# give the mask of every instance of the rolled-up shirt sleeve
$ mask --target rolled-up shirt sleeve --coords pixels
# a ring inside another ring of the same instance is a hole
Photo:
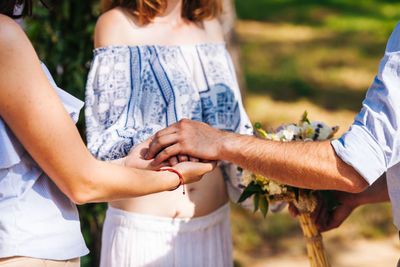
[[[387,169],[399,163],[400,159],[400,50],[400,29],[398,24],[389,39],[384,56],[380,63],[379,71],[367,93],[362,109],[355,119],[353,124],[348,131],[340,138],[331,142],[331,143],[337,154],[342,160],[353,167],[370,184],[377,180]]]

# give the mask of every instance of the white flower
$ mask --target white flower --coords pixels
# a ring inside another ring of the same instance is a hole
[[[305,138],[305,141],[310,139],[314,141],[319,140],[325,140],[331,135],[332,131],[332,130],[329,126],[322,122],[316,121],[314,121],[310,123],[312,124],[305,123],[303,126],[303,130],[302,131]]]
[[[313,121],[311,124],[311,126],[318,135],[316,139],[314,138],[316,140],[326,140],[331,133],[332,131],[332,129],[327,125],[323,122]]]
[[[287,190],[283,190],[283,186],[271,180],[269,183],[269,193],[270,195],[274,195],[281,194]]]
[[[296,135],[300,133],[301,131],[301,127],[296,126],[298,125],[292,124],[290,124],[286,126],[285,129],[292,132]]]
[[[288,124],[290,125],[285,125],[280,128],[282,128],[281,130],[277,132],[277,136],[279,136],[280,141],[292,141],[294,137],[294,136],[298,135],[301,131],[301,128],[293,124]]]
[[[248,186],[253,180],[253,174],[247,170],[243,170],[241,180],[241,184],[244,186]]]
[[[294,135],[295,135],[294,132],[287,130],[282,130],[282,134],[284,139],[284,141],[290,141],[292,140]]]
[[[315,133],[314,129],[312,128],[310,124],[306,123],[305,123],[302,128],[302,134],[305,139],[307,138],[311,138],[312,139],[314,137]]]
[[[271,136],[271,140],[274,141],[281,141],[281,139],[283,135],[280,133],[275,133],[277,134],[272,134]]]

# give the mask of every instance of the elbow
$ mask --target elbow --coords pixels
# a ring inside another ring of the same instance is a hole
[[[344,191],[352,193],[360,193],[364,191],[369,185],[368,183],[359,173],[354,167],[346,163],[340,158],[336,155],[337,167],[335,174],[336,178],[340,181],[341,186],[339,186],[338,190]]]
[[[353,185],[349,187],[347,191],[351,193],[360,193],[367,189],[369,185],[364,179],[364,182],[360,183],[354,184]]]
[[[89,203],[96,202],[97,199],[98,185],[90,175],[86,174],[85,174],[76,178],[74,183],[71,183],[66,191],[66,195],[68,196],[71,201],[78,205],[81,205]]]
[[[72,192],[72,193],[68,195],[69,199],[74,203],[77,205],[81,205],[85,204],[93,202],[92,201],[92,199],[91,199],[85,194],[81,192]]]
[[[369,186],[368,182],[360,175],[356,172],[355,174],[350,177],[346,177],[347,182],[343,191],[346,191],[352,193],[360,193],[367,189]]]

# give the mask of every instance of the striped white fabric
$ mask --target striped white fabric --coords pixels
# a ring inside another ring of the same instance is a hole
[[[176,266],[189,267],[193,266],[206,267],[226,267],[233,266],[232,255],[232,244],[229,217],[230,204],[226,204],[208,215],[194,218],[170,218],[139,214],[123,211],[109,206],[103,230],[101,267],[132,267],[143,266],[150,267],[166,266],[171,267]]]

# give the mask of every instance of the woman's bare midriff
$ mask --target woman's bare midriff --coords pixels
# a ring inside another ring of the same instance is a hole
[[[186,185],[185,184],[186,194],[182,195],[182,186],[173,191],[168,191],[150,195],[123,200],[115,201],[108,203],[113,207],[127,211],[132,212],[157,216],[176,218],[186,218],[202,216],[206,215],[214,211],[223,205],[228,201],[228,197],[224,180],[220,169],[216,168],[213,172],[207,174],[198,182]]]

